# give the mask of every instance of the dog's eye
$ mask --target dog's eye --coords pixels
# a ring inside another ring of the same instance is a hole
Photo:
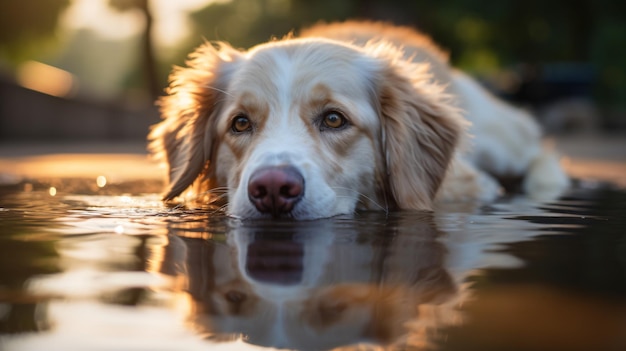
[[[238,115],[233,118],[231,126],[232,131],[236,133],[241,133],[249,131],[253,128],[251,122],[247,116],[243,115]]]
[[[324,114],[322,122],[322,127],[329,129],[335,129],[340,128],[346,125],[347,120],[346,119],[342,114],[336,111],[329,111]]]

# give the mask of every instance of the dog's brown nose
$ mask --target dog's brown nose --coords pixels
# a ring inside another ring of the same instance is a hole
[[[248,195],[250,200],[260,212],[267,213],[271,213],[275,218],[282,214],[289,213],[297,202],[301,199],[304,193],[304,180],[300,172],[295,168],[291,166],[273,166],[260,169],[254,172],[250,178],[248,185]]]

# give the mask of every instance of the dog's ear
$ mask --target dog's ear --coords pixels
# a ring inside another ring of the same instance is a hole
[[[393,53],[393,48],[386,47],[384,51],[384,57],[379,57],[385,63],[378,74],[377,90],[382,130],[382,146],[385,152],[386,166],[390,189],[399,208],[403,209],[424,210],[432,210],[432,201],[444,177],[461,135],[465,127],[460,111],[455,107],[451,98],[445,91],[445,87],[434,82],[428,71],[428,65],[408,62],[401,58],[401,53]]]
[[[215,137],[215,125],[224,97],[228,78],[236,68],[240,53],[226,44],[216,44],[206,43],[191,53],[185,67],[175,67],[169,78],[167,94],[158,101],[163,121],[153,126],[149,136],[149,149],[154,156],[167,164],[169,177],[164,199],[170,200],[176,197],[192,184],[209,163]]]

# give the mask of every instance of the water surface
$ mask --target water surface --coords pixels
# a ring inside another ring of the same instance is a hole
[[[626,192],[612,187],[582,184],[556,202],[539,204],[522,197],[506,197],[489,206],[469,205],[444,206],[433,213],[361,213],[352,218],[337,218],[307,222],[237,221],[213,210],[163,206],[158,197],[161,184],[155,180],[108,183],[89,178],[63,178],[34,181],[21,179],[0,185],[0,350],[181,350],[286,348],[304,350],[336,349],[485,350],[626,350]]]

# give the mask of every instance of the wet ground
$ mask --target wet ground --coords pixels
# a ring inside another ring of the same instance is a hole
[[[146,161],[142,144],[96,145],[2,145],[0,149],[0,350],[180,350],[288,348],[306,350],[329,349],[545,350],[626,350],[626,202],[624,157],[619,138],[614,141],[604,138],[606,150],[597,152],[579,142],[562,140],[560,147],[574,151],[564,163],[581,180],[565,197],[550,203],[536,203],[522,197],[508,197],[488,205],[446,206],[433,213],[361,213],[355,217],[306,222],[239,222],[212,211],[165,207],[159,200],[161,169]]]

